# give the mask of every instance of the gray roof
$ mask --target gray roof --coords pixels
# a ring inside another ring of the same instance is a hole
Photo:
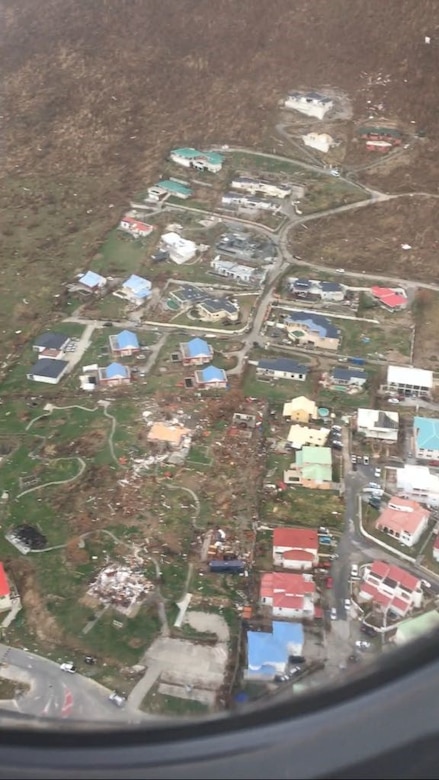
[[[224,298],[220,298],[208,297],[200,302],[204,308],[208,311],[212,313],[223,311],[233,314],[235,314],[237,310],[237,306]]]
[[[30,375],[56,378],[62,374],[69,362],[66,361],[47,358],[42,358],[33,365],[29,371]]]
[[[34,342],[34,346],[39,347],[46,349],[61,349],[65,343],[69,340],[69,336],[60,333],[54,332],[47,332],[40,335]]]
[[[198,302],[205,298],[205,293],[201,291],[198,288],[187,285],[189,286],[184,286],[177,289],[172,292],[172,295],[182,301],[191,302]]]
[[[391,418],[385,411],[379,410],[378,417],[374,427],[380,428],[384,428],[396,430],[399,426],[398,422]]]
[[[286,372],[290,373],[305,374],[308,372],[308,367],[293,360],[286,358],[268,358],[259,360],[257,368],[267,370],[272,370]]]
[[[325,281],[321,281],[320,284],[321,289],[327,291],[340,291],[342,290],[342,286],[341,284],[337,282]]]
[[[365,371],[352,369],[334,368],[332,372],[332,377],[335,379],[344,380],[348,380],[349,378],[362,379],[367,379],[367,374]]]

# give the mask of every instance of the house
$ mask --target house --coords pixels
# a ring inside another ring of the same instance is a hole
[[[430,471],[429,466],[405,464],[402,468],[396,468],[396,489],[398,494],[407,498],[411,498],[432,508],[439,508],[439,476]]]
[[[256,370],[256,375],[258,378],[289,379],[297,381],[305,381],[308,371],[308,367],[288,358],[269,358],[259,360]]]
[[[377,607],[386,613],[390,611],[398,617],[405,617],[414,607],[418,608],[422,605],[423,595],[420,579],[400,567],[377,560],[365,567],[362,581],[360,585],[359,599],[365,601],[373,601]]]
[[[439,562],[439,535],[436,535],[433,545],[433,557],[436,562]]]
[[[331,373],[331,383],[336,386],[356,388],[362,388],[366,384],[368,377],[367,373],[362,370],[348,368],[344,369],[340,368],[334,368]]]
[[[286,198],[289,195],[291,195],[292,189],[290,185],[262,179],[254,179],[244,176],[237,176],[232,181],[230,185],[232,189],[251,193],[252,195],[261,194],[271,197],[282,199]]]
[[[304,396],[299,396],[284,404],[283,409],[283,417],[293,422],[308,424],[311,420],[317,420],[319,417],[317,404],[312,400]]]
[[[290,469],[284,472],[284,481],[286,485],[293,485],[298,484],[305,488],[316,489],[332,489],[332,456],[331,449],[327,447],[306,446],[296,453],[295,462],[291,464]]]
[[[241,207],[245,209],[254,209],[268,211],[275,213],[279,212],[281,208],[280,204],[275,202],[266,200],[262,196],[232,192],[228,192],[222,196],[221,201],[222,205],[225,206]]]
[[[31,367],[27,376],[28,380],[53,384],[57,384],[69,368],[69,363],[66,361],[48,357],[44,357],[37,360],[35,364]]]
[[[380,515],[375,524],[376,529],[387,534],[402,544],[408,547],[413,547],[419,540],[427,528],[430,512],[415,501],[405,499],[398,497],[392,497],[387,506]]]
[[[389,365],[387,371],[387,391],[406,396],[423,397],[428,397],[431,393],[433,386],[433,372],[428,370],[404,366],[395,366]]]
[[[382,127],[360,127],[357,132],[361,139],[365,141],[366,150],[371,151],[384,153],[389,151],[393,148],[402,144],[402,135],[400,131],[394,128]]]
[[[328,438],[329,432],[328,428],[312,428],[294,423],[290,428],[287,438],[287,443],[295,449],[300,450],[303,446],[310,445],[318,447],[323,447],[326,443]]]
[[[151,427],[147,436],[148,441],[152,443],[166,444],[173,448],[179,448],[190,435],[191,430],[182,426],[161,422],[155,422]]]
[[[70,341],[70,337],[64,334],[56,332],[47,332],[40,335],[33,343],[33,351],[38,353],[39,357],[42,358],[57,359],[63,355]]]
[[[97,292],[105,288],[107,283],[107,279],[99,274],[92,271],[87,271],[86,273],[80,276],[77,283],[85,290],[89,292]]]
[[[136,334],[127,330],[124,330],[119,333],[109,336],[109,343],[112,354],[119,357],[123,357],[130,356],[139,352],[140,348],[139,342]]]
[[[207,296],[201,301],[197,303],[196,308],[200,319],[204,320],[208,320],[213,322],[221,320],[227,320],[235,323],[239,318],[240,314],[239,305],[237,302],[224,298],[219,298]]]
[[[396,412],[385,412],[377,409],[359,408],[357,412],[357,431],[367,438],[376,439],[391,442],[397,442],[398,438],[399,422],[399,414]]]
[[[169,298],[180,306],[188,309],[206,298],[206,294],[198,288],[190,285],[184,285],[182,287],[169,291]]]
[[[260,283],[264,281],[266,275],[266,271],[261,271],[258,269],[253,267],[240,264],[227,260],[223,260],[219,257],[217,257],[209,263],[213,271],[218,275],[232,279],[239,282],[248,284],[255,283]]]
[[[291,623],[279,621],[272,621],[272,632],[252,631],[247,631],[247,668],[244,675],[246,679],[269,681],[274,679],[275,675],[284,673],[287,669],[290,656],[302,655],[304,640],[303,627],[298,623]]]
[[[273,617],[295,619],[314,618],[314,602],[316,595],[316,587],[311,575],[295,573],[272,572],[262,574],[260,588],[260,605],[271,607]]]
[[[4,568],[3,563],[0,562],[0,611],[5,611],[11,609],[12,604],[11,599],[10,588],[7,576]]]
[[[382,307],[391,312],[400,311],[406,309],[408,304],[408,299],[404,291],[397,290],[376,286],[372,286],[371,291],[372,297],[379,302]]]
[[[194,242],[183,238],[178,234],[174,232],[169,232],[161,236],[161,243],[162,247],[168,254],[170,259],[178,265],[183,264],[195,257],[197,246]]]
[[[337,282],[326,281],[322,281],[318,283],[319,287],[320,296],[323,301],[334,302],[342,302],[345,298],[345,287],[341,284]]]
[[[192,339],[188,342],[180,343],[180,352],[183,365],[202,365],[210,362],[213,356],[213,348],[204,340],[198,337]]]
[[[196,386],[203,389],[223,389],[227,388],[227,375],[225,371],[214,366],[209,366],[209,367],[195,371],[194,377]]]
[[[323,153],[328,153],[333,146],[334,142],[333,138],[327,133],[311,132],[301,137],[306,147],[310,147],[319,151]]]
[[[123,284],[121,289],[112,293],[117,297],[123,298],[133,305],[138,306],[143,304],[151,294],[151,282],[133,273]]]
[[[172,196],[181,199],[189,199],[192,195],[192,191],[189,186],[177,181],[171,180],[162,180],[157,183],[148,189],[148,199],[156,202],[162,200],[167,196]]]
[[[439,419],[415,416],[413,423],[413,427],[415,454],[416,458],[420,460],[439,462]]]
[[[181,148],[170,151],[170,160],[181,166],[188,168],[193,168],[200,171],[207,171],[215,173],[221,171],[223,164],[225,160],[224,156],[216,152],[201,152],[193,148]]]
[[[301,93],[297,91],[292,91],[287,97],[284,104],[285,108],[295,110],[303,114],[322,120],[334,106],[333,100],[328,96],[315,92]]]
[[[142,238],[146,237],[154,230],[154,226],[143,222],[134,218],[132,215],[126,214],[119,223],[118,229],[128,233],[135,238]]]
[[[325,317],[321,315],[302,311],[297,311],[290,314],[285,321],[288,336],[295,344],[320,349],[335,351],[338,349],[340,341],[340,331]]]
[[[307,571],[311,570],[318,562],[318,553],[319,547],[318,534],[316,529],[304,528],[292,528],[280,527],[273,530],[273,564],[277,566],[292,570]]]
[[[99,385],[105,387],[120,387],[131,383],[131,372],[128,366],[125,366],[118,362],[114,362],[105,367],[98,368],[98,377],[97,377]]]
[[[439,628],[439,613],[435,608],[425,613],[400,622],[392,639],[397,646],[402,646],[408,643],[425,637],[434,632],[437,632]]]

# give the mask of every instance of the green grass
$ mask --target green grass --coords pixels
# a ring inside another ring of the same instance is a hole
[[[188,716],[205,715],[210,711],[207,705],[195,700],[185,699],[162,694],[158,692],[158,685],[156,684],[148,693],[141,704],[141,708],[144,712],[169,716],[181,717]]]
[[[157,231],[152,232],[146,239],[134,239],[120,231],[116,229],[111,231],[108,235],[92,265],[92,269],[104,275],[123,276],[128,276],[133,273],[139,273],[141,276],[142,266],[146,265],[154,246],[158,239]]]
[[[310,380],[300,381],[277,379],[261,380],[256,377],[256,367],[250,366],[246,369],[243,385],[243,391],[246,396],[254,397],[275,402],[284,402],[298,395],[309,395],[310,389]]]
[[[116,659],[123,665],[133,665],[138,663],[143,653],[157,636],[160,630],[160,623],[155,608],[150,608],[143,606],[135,618],[125,618],[119,613],[113,610],[106,612],[82,640],[85,646],[102,657],[108,657]],[[122,628],[115,627],[113,623],[114,620],[124,623]]]
[[[364,357],[385,354],[395,351],[406,357],[410,356],[411,336],[411,329],[397,324],[375,325],[371,323],[351,321],[345,322],[339,319],[333,319],[334,324],[340,329],[342,335],[340,353],[347,355]],[[363,337],[369,339],[368,343],[363,342]],[[379,313],[370,316],[376,316],[380,319]]]
[[[18,682],[14,680],[10,680],[4,677],[0,677],[0,700],[10,700],[15,698],[17,694],[24,693],[29,690],[30,686],[24,683]]]
[[[300,487],[288,488],[276,497],[266,493],[262,502],[262,517],[264,521],[273,524],[311,527],[328,526],[334,529],[342,529],[344,522],[344,505],[340,500],[338,494],[332,491],[318,490],[310,490]],[[339,514],[331,514],[335,511]]]

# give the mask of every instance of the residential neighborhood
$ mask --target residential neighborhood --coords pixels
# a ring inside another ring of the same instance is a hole
[[[6,434],[0,462],[5,478],[1,507],[5,566],[36,551],[41,583],[52,565],[62,572],[62,587],[49,580],[40,624],[65,626],[57,641],[75,665],[92,656],[95,679],[122,692],[129,705],[149,712],[161,700],[164,711],[212,712],[228,708],[238,695],[249,700],[329,683],[367,664],[437,619],[439,586],[439,380],[434,361],[422,365],[416,339],[418,290],[408,285],[309,263],[289,250],[286,235],[298,226],[311,182],[289,167],[262,165],[263,156],[203,145],[169,148],[159,181],[149,181],[118,216],[100,251],[65,284],[65,311],[48,316],[44,332],[36,333],[4,376]],[[324,92],[292,91],[283,106],[311,123],[302,144],[327,154],[337,146],[336,137],[311,129],[337,111],[337,98]],[[0,566],[0,605],[13,625],[15,597],[28,604],[30,587]],[[325,187],[336,187],[339,176],[325,168]],[[367,133],[365,144],[378,140]]]

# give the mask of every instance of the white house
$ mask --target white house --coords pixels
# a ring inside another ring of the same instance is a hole
[[[304,446],[309,445],[320,447],[323,447],[326,443],[329,433],[328,428],[313,428],[294,423],[290,428],[287,439],[287,442],[295,449],[300,449]]]
[[[307,574],[276,572],[266,572],[261,576],[260,593],[260,604],[271,608],[273,617],[293,619],[314,618],[314,603],[316,592],[316,587],[311,575]]]
[[[357,428],[358,432],[368,438],[381,440],[389,442],[397,442],[398,438],[399,422],[399,414],[396,412],[387,412],[376,409],[363,408],[359,408],[357,412]]]
[[[439,463],[439,419],[425,417],[415,416],[413,423],[413,434],[416,458],[421,460]]]
[[[305,381],[308,373],[308,367],[299,363],[294,360],[286,358],[270,358],[259,360],[256,369],[256,375],[258,378],[289,379],[297,381]]]
[[[363,370],[347,368],[334,368],[331,373],[331,381],[332,385],[337,386],[356,388],[362,388],[366,384],[368,377],[367,373]]]
[[[231,182],[230,187],[234,190],[247,192],[253,195],[260,194],[276,198],[283,199],[292,194],[292,189],[291,185],[262,179],[254,179],[244,176],[237,176]]]
[[[390,611],[399,617],[405,617],[414,607],[419,608],[423,601],[423,595],[420,579],[414,576],[405,570],[397,566],[380,560],[376,560],[364,569],[363,579],[360,585],[359,599],[365,601],[373,601],[377,607],[386,613]]]
[[[393,366],[389,365],[387,372],[387,387],[389,391],[407,396],[410,395],[418,397],[429,396],[433,387],[433,372],[424,369],[402,366]]]
[[[401,468],[396,468],[396,490],[399,495],[407,498],[411,498],[432,508],[439,508],[439,476],[431,472],[428,466],[406,464]]]
[[[273,212],[274,213],[278,213],[281,207],[278,203],[266,200],[262,197],[255,195],[236,193],[230,192],[223,195],[221,201],[222,205],[239,207],[240,206],[245,209],[254,209]]]
[[[229,260],[224,260],[217,256],[211,261],[210,266],[215,273],[242,283],[254,283],[261,282],[265,278],[266,272],[250,266],[239,264]]]
[[[134,218],[134,217],[127,213],[122,219],[119,224],[119,229],[130,234],[131,235],[136,238],[149,236],[148,235],[154,230],[154,226],[143,222]]]
[[[126,300],[130,303],[136,306],[142,305],[151,294],[151,282],[148,280],[133,273],[123,284],[121,289],[114,292],[113,295]]]
[[[327,96],[314,92],[302,93],[295,91],[289,94],[285,100],[285,108],[295,110],[307,116],[323,119],[329,111],[333,108],[334,104],[333,100]]]
[[[334,144],[333,138],[328,134],[324,133],[311,132],[301,137],[305,145],[305,146],[313,148],[323,153],[327,153],[331,149]]]
[[[27,375],[27,379],[34,381],[52,384],[57,384],[67,371],[69,366],[68,360],[67,361],[47,357],[38,359],[34,365],[32,366]]]
[[[170,155],[170,160],[181,166],[188,168],[193,168],[202,171],[207,171],[215,173],[220,172],[225,160],[224,156],[216,152],[202,152],[190,147],[171,150]]]
[[[194,242],[183,238],[178,234],[174,232],[169,232],[161,235],[161,244],[163,249],[168,252],[171,260],[177,264],[183,264],[195,257],[197,246]]]
[[[394,496],[390,500],[386,508],[382,511],[377,520],[375,525],[376,529],[385,533],[396,540],[401,544],[408,547],[413,547],[420,539],[427,528],[430,512],[415,501]]]
[[[318,284],[318,288],[317,293],[323,301],[337,302],[341,302],[345,300],[346,291],[345,287],[341,284],[337,282],[325,281],[319,281]]]
[[[273,565],[292,570],[310,571],[318,561],[318,552],[319,546],[317,529],[301,528],[293,528],[281,527],[273,530]]]

